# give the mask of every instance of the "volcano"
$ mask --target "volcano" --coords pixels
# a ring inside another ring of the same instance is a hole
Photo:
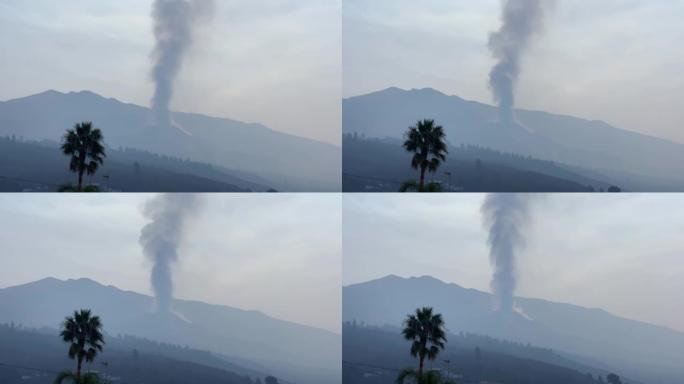
[[[101,317],[105,332],[114,335],[127,335],[145,338],[153,341],[209,351],[224,356],[227,360],[246,368],[269,372],[290,382],[305,383],[340,383],[341,345],[340,335],[329,331],[276,319],[260,312],[185,300],[175,300],[171,303],[172,313],[154,313],[154,297],[103,285],[90,279],[62,280],[47,278],[19,286],[0,289],[0,323],[13,323],[36,328],[56,328],[69,312],[80,308],[88,308]]]
[[[211,117],[190,113],[171,113],[172,120],[177,126],[152,126],[152,111],[148,108],[103,97],[89,91],[63,93],[53,90],[26,97],[0,102],[0,136],[14,136],[29,140],[58,142],[66,130],[72,127],[76,122],[91,121],[103,132],[105,145],[110,148],[128,148],[146,151],[163,156],[205,163],[231,170],[249,180],[267,185],[280,191],[340,191],[341,149],[337,146],[276,131],[257,123],[246,123],[228,119]]]
[[[493,311],[493,297],[488,293],[462,287],[454,283],[449,284],[429,276],[406,278],[395,276],[387,276],[383,278],[343,287],[343,320],[375,326],[399,328],[407,314],[422,306],[430,306],[443,315],[447,329],[452,333],[471,333],[493,337],[503,340],[552,349],[578,361],[591,362],[593,366],[623,373],[627,376],[649,383],[679,384],[684,381],[684,333],[670,329],[623,318],[610,314],[604,310],[536,299],[517,297],[514,300],[521,313],[501,313]]]
[[[590,178],[602,175],[599,179],[608,180],[626,190],[655,192],[660,191],[684,191],[684,177],[679,166],[684,162],[684,144],[633,132],[614,127],[604,122],[548,113],[543,111],[515,110],[514,114],[518,122],[500,123],[500,112],[497,107],[446,94],[430,88],[405,90],[394,87],[368,94],[351,97],[343,100],[343,133],[377,140],[395,140],[398,148],[407,128],[421,119],[431,118],[444,127],[452,158],[461,145],[479,146],[492,150],[564,164]]]

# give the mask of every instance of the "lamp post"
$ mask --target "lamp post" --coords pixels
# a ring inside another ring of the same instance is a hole
[[[446,359],[448,360],[444,360],[444,361],[447,365],[447,378],[450,378],[450,360]]]

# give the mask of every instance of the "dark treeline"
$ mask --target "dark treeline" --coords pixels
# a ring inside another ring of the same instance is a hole
[[[427,173],[427,181],[439,182],[444,190],[471,192],[529,192],[533,191],[556,192],[577,192],[606,191],[613,185],[601,175],[586,171],[587,176],[575,171],[572,167],[546,160],[488,149],[480,146],[460,144],[448,147],[448,156],[434,173]],[[343,179],[344,190],[350,192],[396,192],[407,179],[415,179],[418,173],[410,167],[412,155],[404,150],[400,141],[391,139],[370,139],[354,134],[346,134],[343,139]]]
[[[251,379],[250,375],[234,373],[232,364],[223,360],[217,355],[183,346],[161,343],[130,336],[118,336],[114,337],[105,335],[105,349],[90,363],[83,363],[84,372],[95,372],[103,382],[162,384],[187,384],[201,382],[235,384],[257,384],[263,381],[259,379]],[[57,336],[58,330],[43,328],[39,329],[27,328],[19,324],[0,324],[0,383],[7,384],[27,383],[52,384],[58,373],[75,366],[75,362],[67,357],[67,345]]]
[[[525,344],[500,340],[486,336],[464,333],[452,334],[447,334],[448,343],[435,359],[426,362],[426,370],[436,370],[459,384],[473,384],[482,382],[514,384],[535,384],[539,383],[570,384],[597,384],[605,380],[610,373],[575,362],[549,349],[541,348]],[[405,367],[417,367],[417,360],[409,355],[409,345],[403,338],[399,327],[374,327],[348,321],[343,327],[343,384],[394,384],[398,375]]]
[[[230,192],[247,191],[251,188],[260,189],[266,188],[231,175],[224,170],[207,164],[126,148],[116,150],[108,149],[106,162],[98,168],[97,174],[84,177],[88,184],[96,185],[102,190],[135,192],[166,191],[188,192],[193,191],[220,192]],[[56,191],[65,184],[73,183],[74,175],[69,169],[69,159],[60,152],[57,143],[46,141],[39,142],[22,140],[15,137],[1,137],[0,142],[0,190],[17,192],[26,190],[44,192]]]

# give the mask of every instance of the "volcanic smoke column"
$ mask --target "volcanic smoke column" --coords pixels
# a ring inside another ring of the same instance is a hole
[[[156,310],[160,313],[170,313],[173,295],[172,266],[178,259],[178,248],[183,234],[184,226],[188,218],[195,213],[198,207],[198,196],[191,194],[164,194],[147,201],[143,209],[143,215],[151,221],[142,228],[139,240],[145,254],[153,263],[151,275],[151,283],[156,299]]]
[[[520,73],[520,61],[521,55],[529,45],[532,37],[542,29],[545,11],[554,2],[550,0],[502,0],[501,28],[496,32],[490,33],[488,46],[497,63],[492,69],[489,76],[489,82],[495,102],[499,105],[502,123],[513,122],[513,107],[515,102],[514,89]]]
[[[214,13],[214,0],[155,0],[153,4],[152,15],[154,25],[153,29],[156,42],[153,54],[153,62],[152,76],[155,83],[155,89],[152,101],[152,108],[156,126],[167,127],[171,125],[169,106],[173,93],[174,81],[182,66],[184,56],[193,43],[193,32],[198,22],[204,20]]]
[[[493,268],[493,276],[491,282],[491,287],[494,297],[496,310],[502,313],[513,313],[513,299],[516,286],[516,253],[525,245],[525,234],[530,220],[529,207],[532,196],[528,194],[515,194],[497,193],[487,195],[481,209],[483,224],[489,232],[488,241],[490,248],[490,262]]]

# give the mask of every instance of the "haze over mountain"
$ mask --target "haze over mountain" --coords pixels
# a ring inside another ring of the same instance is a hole
[[[98,356],[97,361],[86,365],[88,371],[98,373],[103,381],[127,383],[143,382],[147,384],[193,384],[197,382],[205,382],[231,384],[254,384],[264,380],[270,374],[245,368],[232,362],[218,354],[177,345],[155,342],[139,337],[106,335],[106,347]],[[3,384],[19,384],[29,382],[39,384],[53,384],[55,376],[65,368],[73,366],[73,362],[64,352],[65,343],[56,335],[60,332],[55,328],[30,328],[14,323],[0,324],[0,379]]]
[[[599,121],[590,121],[574,117],[555,115],[538,111],[517,110],[515,114],[520,124],[500,124],[498,110],[492,106],[444,94],[433,89],[407,90],[390,88],[361,96],[351,97],[343,101],[343,132],[373,138],[401,139],[406,129],[420,119],[431,118],[444,127],[452,151],[462,144],[475,145],[491,149],[576,166],[573,170],[587,177],[617,183],[622,189],[637,191],[673,191],[684,190],[684,177],[681,173],[681,165],[684,161],[684,145],[670,141],[620,129]]]
[[[469,333],[448,333],[444,350],[433,360],[426,363],[430,369],[439,370],[443,377],[449,377],[459,383],[485,383],[489,382],[512,384],[544,383],[563,384],[601,384],[599,377],[605,377],[611,372],[575,361],[552,350],[521,343],[517,343]],[[416,366],[416,360],[407,351],[408,343],[402,336],[399,327],[378,327],[353,322],[345,324],[343,335],[343,384],[396,384],[397,373],[405,368]],[[623,382],[634,383],[633,379],[626,382],[623,376]]]
[[[441,182],[445,191],[474,192],[591,192],[609,190],[613,184],[603,179],[602,175],[583,176],[586,170],[576,169],[551,162],[470,145],[463,145],[451,149],[449,156],[437,173],[430,173],[427,180]],[[396,192],[406,180],[410,180],[416,177],[416,170],[405,165],[411,163],[412,155],[404,150],[397,139],[365,139],[355,135],[346,135],[343,141],[343,191],[348,192]]]
[[[268,191],[268,187],[245,180],[235,176],[241,173],[206,164],[162,156],[143,151],[128,148],[123,150],[108,149],[106,163],[100,167],[97,174],[86,178],[90,184],[98,184],[101,191],[152,192],[161,191],[186,192],[235,192]],[[62,154],[58,143],[49,141],[36,142],[19,140],[15,137],[0,137],[0,190],[6,192],[55,192],[62,186],[73,183],[75,176],[66,165],[69,159]],[[252,180],[255,175],[245,175]]]
[[[59,141],[66,130],[81,121],[93,121],[95,126],[103,130],[106,145],[111,148],[126,147],[174,157],[206,163],[236,171],[237,176],[252,183],[263,184],[281,191],[336,191],[340,189],[339,175],[341,156],[341,149],[333,145],[274,131],[262,125],[187,113],[173,113],[172,118],[177,127],[163,129],[152,127],[150,109],[109,99],[87,91],[64,93],[48,91],[36,95],[0,102],[0,136],[14,136],[32,140],[42,140]]]
[[[155,28],[160,26],[152,16],[154,0],[123,0],[104,2],[87,0],[31,1],[0,1],[0,51],[4,52],[0,66],[0,100],[6,100],[53,89],[64,91],[88,89],[102,95],[148,106],[154,94],[153,66],[157,62],[160,39],[169,39],[169,48],[179,48],[166,57],[181,59],[164,67],[178,69],[173,86],[172,109],[263,124],[278,131],[340,145],[340,90],[341,86],[340,5],[338,0],[281,0],[274,4],[272,0],[255,0],[244,2],[202,0],[198,3],[215,4],[210,13],[186,12],[160,27],[186,33],[173,36],[168,33],[155,34]],[[196,2],[184,0],[183,4]]]
[[[536,1],[523,3],[530,7],[534,4],[553,5],[545,8],[541,22],[537,12],[528,12],[520,17],[516,34],[509,34],[509,48],[521,59],[509,56],[518,65],[519,77],[514,86],[516,106],[605,121],[616,127],[684,143],[684,112],[678,107],[684,103],[684,83],[681,76],[682,52],[676,49],[683,36],[684,3],[680,1],[639,1],[605,0],[600,2],[590,1]],[[503,1],[435,0],[351,0],[346,2],[343,11],[344,97],[352,97],[395,86],[405,89],[431,87],[448,94],[456,94],[470,100],[494,101],[489,75],[502,56],[492,49],[491,36],[504,26]]]
[[[438,312],[443,314],[448,330],[453,333],[470,332],[547,348],[552,348],[557,352],[578,362],[587,364],[597,368],[618,372],[625,376],[647,383],[675,384],[684,381],[684,333],[666,328],[618,317],[600,309],[593,309],[529,298],[515,298],[519,313],[505,316],[493,312],[492,299],[490,294],[452,284],[448,284],[428,276],[417,278],[401,278],[394,275],[375,280],[343,287],[343,320],[347,322],[356,321],[371,325],[399,327],[406,315],[421,306],[432,306]]]
[[[212,305],[196,301],[174,300],[171,315],[153,313],[153,297],[102,285],[89,279],[68,280],[64,281],[51,278],[17,286],[0,289],[0,323],[15,323],[30,327],[57,327],[69,312],[79,308],[89,308],[103,319],[104,329],[110,335],[130,335],[209,351],[225,356],[228,361],[247,368],[263,372],[271,372],[287,381],[295,381],[299,383],[340,382],[340,336],[332,332],[275,319],[257,311],[248,311],[224,306]]]

